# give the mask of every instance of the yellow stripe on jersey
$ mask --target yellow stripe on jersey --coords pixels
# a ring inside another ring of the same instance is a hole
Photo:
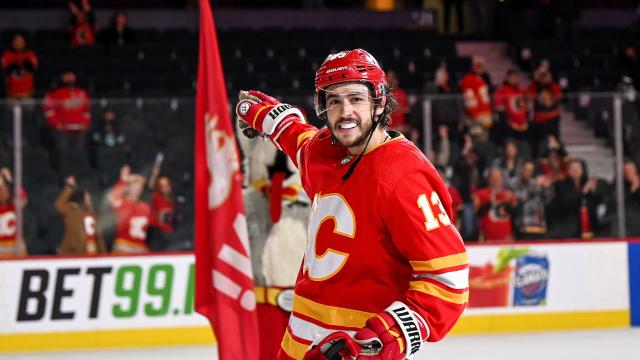
[[[466,252],[451,255],[437,258],[425,261],[409,261],[414,271],[435,271],[443,269],[462,265],[466,265],[468,262],[468,257]]]
[[[309,348],[309,346],[305,344],[299,342],[292,338],[290,334],[288,329],[286,329],[281,345],[282,349],[291,357],[295,359],[303,359],[304,355]]]
[[[408,289],[417,291],[431,295],[446,301],[458,304],[463,304],[468,302],[469,292],[467,291],[461,294],[448,291],[434,284],[428,282],[422,281],[411,281]]]
[[[297,140],[297,147],[299,147],[302,142],[307,139],[311,138],[316,134],[317,130],[308,130],[298,135]]]
[[[324,324],[329,325],[334,325],[346,327],[360,328],[364,326],[366,321],[370,318],[374,317],[377,314],[367,312],[343,308],[325,305],[313,301],[297,295],[295,295],[293,301],[293,311],[319,321]]]

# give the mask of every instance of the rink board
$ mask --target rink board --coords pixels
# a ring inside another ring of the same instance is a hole
[[[486,289],[487,282],[474,281],[473,270],[470,279],[470,303],[463,317],[453,330],[457,334],[504,332],[559,330],[565,329],[625,327],[630,326],[630,304],[628,246],[626,242],[584,242],[580,243],[558,243],[520,244],[513,246],[470,246],[468,250],[470,268],[493,267],[498,263],[499,252],[520,251],[522,257],[511,261],[503,277],[499,279],[491,278],[493,282],[502,281],[502,288]],[[527,286],[533,287],[542,285],[547,289],[536,296],[525,297],[523,288]],[[495,296],[484,300],[480,307],[474,306],[478,296]],[[515,289],[519,281],[521,290]],[[481,287],[482,295],[475,291]]]
[[[630,284],[631,320],[632,326],[640,326],[640,240],[629,243],[629,270],[630,278],[629,280]]]
[[[0,353],[76,349],[150,347],[191,344],[213,344],[215,339],[206,320],[193,311],[193,254],[175,254],[131,257],[53,258],[0,261]],[[518,245],[517,249],[527,249],[530,254],[545,258],[548,263],[547,286],[544,304],[523,306],[514,304],[512,288],[500,306],[469,308],[453,330],[453,334],[536,331],[585,328],[629,327],[631,314],[631,299],[638,289],[629,290],[629,284],[639,286],[637,274],[629,277],[629,265],[640,264],[640,259],[632,259],[640,250],[629,251],[626,242],[591,242],[581,243]],[[469,246],[470,266],[483,266],[496,261],[497,253],[513,246]],[[512,269],[509,287],[517,280],[517,264],[514,259],[509,265]]]

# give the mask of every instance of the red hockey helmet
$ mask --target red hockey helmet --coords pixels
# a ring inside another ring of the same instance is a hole
[[[335,54],[331,54],[326,58],[317,71],[315,75],[315,89],[316,93],[315,104],[317,114],[320,115],[324,109],[324,103],[323,92],[328,87],[335,84],[347,82],[362,82],[368,85],[371,89],[375,98],[378,99],[385,96],[385,86],[387,82],[385,73],[372,55],[363,49],[356,49],[339,52]]]

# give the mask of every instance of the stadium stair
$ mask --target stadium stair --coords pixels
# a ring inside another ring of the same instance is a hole
[[[462,57],[465,56],[471,57],[476,55],[485,57],[486,63],[486,68],[492,80],[494,86],[497,86],[501,84],[507,70],[515,65],[507,53],[507,44],[503,42],[458,42],[456,45],[458,55]]]
[[[606,145],[606,140],[595,137],[592,129],[588,127],[584,121],[581,121],[575,117],[574,113],[563,109],[560,125],[560,131],[562,139],[567,151],[571,157],[585,160],[588,166],[589,175],[599,177],[609,181],[613,181],[614,170],[613,166],[614,162],[614,153],[612,149]]]

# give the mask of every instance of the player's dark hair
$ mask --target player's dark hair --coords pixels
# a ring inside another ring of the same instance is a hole
[[[398,100],[394,97],[392,92],[393,88],[388,84],[384,84],[384,96],[386,97],[386,101],[383,113],[381,115],[379,121],[381,126],[385,127],[389,125],[391,122],[390,114],[397,110],[398,106]]]

